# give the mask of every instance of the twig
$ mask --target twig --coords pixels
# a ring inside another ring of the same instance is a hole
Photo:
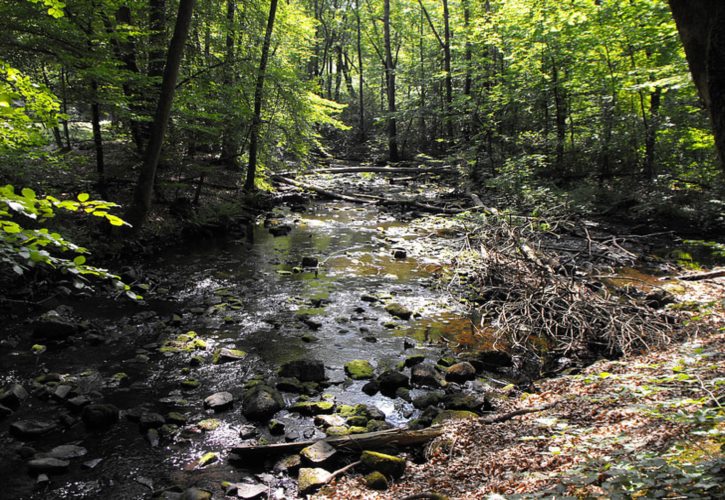
[[[329,477],[323,484],[327,484],[333,480],[335,478],[343,474],[349,470],[362,463],[360,462],[362,461],[356,461],[333,472]]]

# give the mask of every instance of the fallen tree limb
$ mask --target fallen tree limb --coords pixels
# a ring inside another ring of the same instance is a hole
[[[455,171],[452,167],[424,167],[420,168],[414,167],[387,167],[365,166],[356,166],[354,167],[325,167],[302,172],[283,172],[278,175],[282,176],[299,175],[330,174],[360,173],[409,174],[423,174],[449,172]]]
[[[384,448],[390,446],[410,446],[425,443],[441,435],[444,431],[439,425],[421,430],[393,429],[374,432],[327,438],[322,440],[339,450],[370,450]],[[305,441],[264,445],[235,447],[230,451],[242,460],[255,459],[287,453],[295,453],[321,440]]]
[[[272,178],[279,182],[317,193],[325,197],[338,200],[364,204],[368,204],[373,203],[369,200],[333,192],[310,184],[301,182],[286,177],[276,176]]]
[[[676,276],[675,279],[683,280],[688,281],[696,281],[715,278],[725,276],[725,269],[716,270],[704,273],[685,275]],[[672,279],[670,278],[661,278],[664,279]]]
[[[337,470],[332,473],[325,483],[326,484],[330,483],[333,479],[343,474],[349,470],[361,464],[361,461],[358,461],[351,463]]]

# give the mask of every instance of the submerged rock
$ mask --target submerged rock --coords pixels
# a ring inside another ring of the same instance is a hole
[[[409,387],[408,377],[401,373],[395,370],[387,370],[380,375],[377,380],[381,393],[387,396],[393,396],[399,387]]]
[[[299,413],[303,415],[308,415],[329,414],[333,412],[335,406],[333,402],[327,401],[301,401],[293,404],[289,409],[289,411]]]
[[[69,461],[51,457],[40,458],[29,461],[27,465],[30,472],[37,473],[47,473],[51,474],[56,473],[61,473],[66,472],[70,464]]]
[[[385,311],[393,316],[404,320],[408,320],[412,315],[412,311],[407,308],[401,304],[397,303],[390,303],[385,306]]]
[[[301,359],[286,363],[281,366],[279,374],[283,377],[293,377],[303,382],[320,382],[325,380],[325,368],[323,362],[318,360],[313,360]]]

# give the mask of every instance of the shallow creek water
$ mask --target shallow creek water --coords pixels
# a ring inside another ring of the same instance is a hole
[[[441,265],[436,255],[425,255],[415,243],[431,233],[401,222],[379,209],[327,202],[297,213],[284,208],[265,222],[247,228],[246,237],[233,241],[199,241],[165,255],[149,265],[161,276],[140,306],[106,300],[88,300],[72,304],[74,313],[90,321],[101,338],[92,343],[83,340],[33,356],[27,334],[12,350],[3,349],[2,385],[17,381],[30,390],[30,380],[44,371],[58,372],[78,390],[120,407],[122,420],[108,431],[90,432],[57,401],[32,397],[18,411],[0,423],[0,472],[9,498],[141,498],[172,484],[204,487],[224,480],[237,481],[247,472],[226,464],[228,449],[241,443],[238,429],[246,423],[237,401],[232,409],[215,414],[203,408],[203,398],[218,391],[229,391],[239,400],[245,383],[256,376],[269,381],[282,363],[301,358],[322,360],[331,385],[323,392],[338,404],[372,404],[384,412],[389,423],[399,427],[418,412],[403,399],[366,395],[361,389],[365,381],[353,381],[345,376],[343,364],[354,359],[367,359],[380,371],[418,353],[435,360],[449,352],[448,344],[465,347],[476,340],[465,309],[435,285],[434,271]],[[8,437],[8,423],[24,418],[39,417],[54,419],[66,414],[63,429],[27,443],[38,453],[69,442],[87,448],[89,454],[73,461],[68,473],[52,476],[49,487],[33,493],[35,477],[28,474],[23,460],[18,457],[18,442]],[[174,438],[165,438],[153,448],[135,424],[123,417],[123,412],[141,409],[164,415],[173,410],[184,414],[188,421]],[[302,437],[324,437],[310,419],[283,410],[275,417]],[[207,347],[189,352],[159,352],[165,341],[193,330]],[[223,347],[243,350],[248,354],[243,360],[212,364],[212,352]],[[392,300],[414,311],[411,320],[396,319],[383,309]],[[195,463],[206,451],[219,453],[219,462],[200,470]],[[286,497],[285,480],[265,478],[277,496]],[[272,236],[266,225],[288,224],[293,229],[285,236]],[[220,420],[217,429],[203,432],[194,424],[211,417]],[[318,267],[299,268],[304,256],[318,259]],[[103,460],[92,470],[83,469],[80,463],[97,458]],[[272,436],[262,425],[259,436],[272,442],[286,439]],[[192,377],[200,387],[187,391],[181,383]],[[397,259],[391,255],[394,248],[407,249],[407,258]],[[191,356],[204,357],[201,366],[190,368]],[[374,302],[360,299],[366,294],[382,299]],[[283,393],[288,404],[298,395]],[[121,381],[113,375],[123,372],[129,377]],[[30,326],[21,324],[14,327],[19,333]]]

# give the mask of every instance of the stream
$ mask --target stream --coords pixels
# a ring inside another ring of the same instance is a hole
[[[310,417],[288,411],[297,400],[332,401],[336,406],[365,404],[382,412],[387,426],[402,426],[422,413],[409,402],[422,390],[412,389],[406,398],[362,391],[368,380],[352,380],[344,371],[344,363],[361,358],[372,362],[376,375],[418,356],[434,363],[455,348],[471,347],[476,341],[467,311],[440,287],[435,274],[442,264],[440,257],[420,242],[432,240],[431,229],[402,221],[379,208],[339,203],[282,206],[247,228],[237,239],[200,239],[165,254],[147,264],[153,275],[143,303],[97,298],[71,301],[55,309],[84,325],[79,333],[47,345],[47,351],[33,351],[32,325],[21,321],[6,323],[10,340],[1,346],[0,386],[19,383],[31,394],[14,412],[0,421],[0,468],[5,498],[142,498],[172,486],[206,488],[219,494],[221,481],[266,484],[270,498],[296,497],[296,484],[287,474],[247,464],[235,468],[227,461],[229,450],[251,439],[258,443],[290,441],[325,437],[324,429]],[[279,385],[285,408],[275,413],[274,420],[284,426],[281,433],[262,422],[249,422],[240,411],[244,391],[256,383],[273,384],[280,366],[296,360],[318,360],[324,363],[326,382],[293,390]],[[88,429],[68,400],[79,396],[120,409],[119,422],[101,430]],[[72,444],[85,450],[84,456],[69,458],[70,466],[45,478],[28,471],[27,462],[60,445]],[[8,433],[10,423],[35,418],[55,424],[53,430],[38,436],[13,437]],[[232,409],[216,412],[203,406],[204,398],[223,390],[235,396]],[[402,320],[384,308],[395,303],[413,316]],[[209,452],[216,452],[218,460],[202,468],[198,459]],[[56,393],[59,386],[70,386],[68,394]]]

